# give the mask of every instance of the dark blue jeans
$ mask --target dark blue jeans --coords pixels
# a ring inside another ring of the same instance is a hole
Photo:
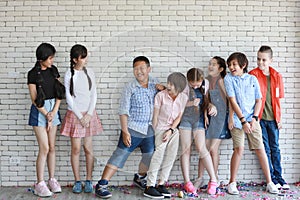
[[[260,123],[262,131],[263,141],[265,149],[266,154],[267,154],[270,171],[271,177],[274,184],[278,183],[282,185],[286,183],[282,177],[281,157],[279,145],[279,130],[277,126],[277,122],[275,120],[273,121],[260,120]]]

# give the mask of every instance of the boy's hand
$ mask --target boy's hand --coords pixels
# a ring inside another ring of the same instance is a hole
[[[259,123],[255,120],[257,119],[252,118],[252,121],[250,122],[251,130],[254,131],[257,127],[256,128],[257,124]],[[256,123],[254,122],[256,122],[258,123]]]
[[[131,136],[127,131],[127,133],[123,131],[122,130],[122,134],[123,142],[126,147],[130,147],[131,145]]]
[[[164,131],[163,140],[161,141],[166,142],[169,140],[169,139],[172,133],[172,131],[171,130],[167,130],[165,133]]]
[[[250,134],[252,133],[252,129],[250,124],[247,122],[246,123],[242,125],[242,127],[245,133]]]
[[[280,129],[282,128],[282,126],[281,122],[278,122],[277,124],[277,128]]]
[[[157,90],[161,91],[165,89],[166,87],[164,85],[160,84],[156,84],[155,86]]]
[[[234,125],[234,124],[233,120],[230,119],[228,123],[228,129],[231,130],[233,129]]]

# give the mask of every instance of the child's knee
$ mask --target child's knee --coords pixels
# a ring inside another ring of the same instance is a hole
[[[238,147],[234,149],[234,151],[237,155],[242,156],[244,151],[244,147]]]
[[[93,156],[93,151],[92,147],[86,146],[85,145],[83,146],[85,154],[88,155]]]

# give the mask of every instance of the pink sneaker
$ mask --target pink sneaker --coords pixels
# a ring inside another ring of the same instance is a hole
[[[196,190],[192,182],[191,181],[187,182],[184,186],[184,190],[185,189],[187,193],[196,193]]]
[[[36,184],[35,183],[35,187],[34,194],[40,197],[48,197],[52,196],[53,193],[49,190],[45,182],[46,181],[41,181],[40,183]]]
[[[216,194],[216,190],[218,186],[218,184],[219,183],[215,182],[210,181],[208,184],[207,193],[211,195],[212,195]]]
[[[50,190],[54,193],[61,193],[61,187],[60,185],[55,178],[52,178],[48,180],[48,184],[50,188]]]

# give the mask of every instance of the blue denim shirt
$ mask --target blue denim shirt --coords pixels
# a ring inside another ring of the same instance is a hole
[[[120,100],[119,115],[124,115],[124,114],[128,116],[128,128],[132,129],[142,134],[147,135],[148,126],[152,123],[153,110],[154,104],[154,98],[157,92],[155,85],[159,83],[157,79],[149,76],[148,88],[143,88],[136,79],[133,81],[125,85]]]
[[[225,76],[224,81],[226,91],[228,96],[231,97],[235,97],[236,101],[240,108],[243,114],[243,115],[247,121],[251,121],[254,113],[255,102],[257,98],[258,99],[262,98],[262,96],[260,90],[259,84],[255,76],[245,73],[241,76],[232,76],[230,73]],[[235,112],[234,115],[234,127],[241,129],[242,129],[242,126],[240,121]]]

